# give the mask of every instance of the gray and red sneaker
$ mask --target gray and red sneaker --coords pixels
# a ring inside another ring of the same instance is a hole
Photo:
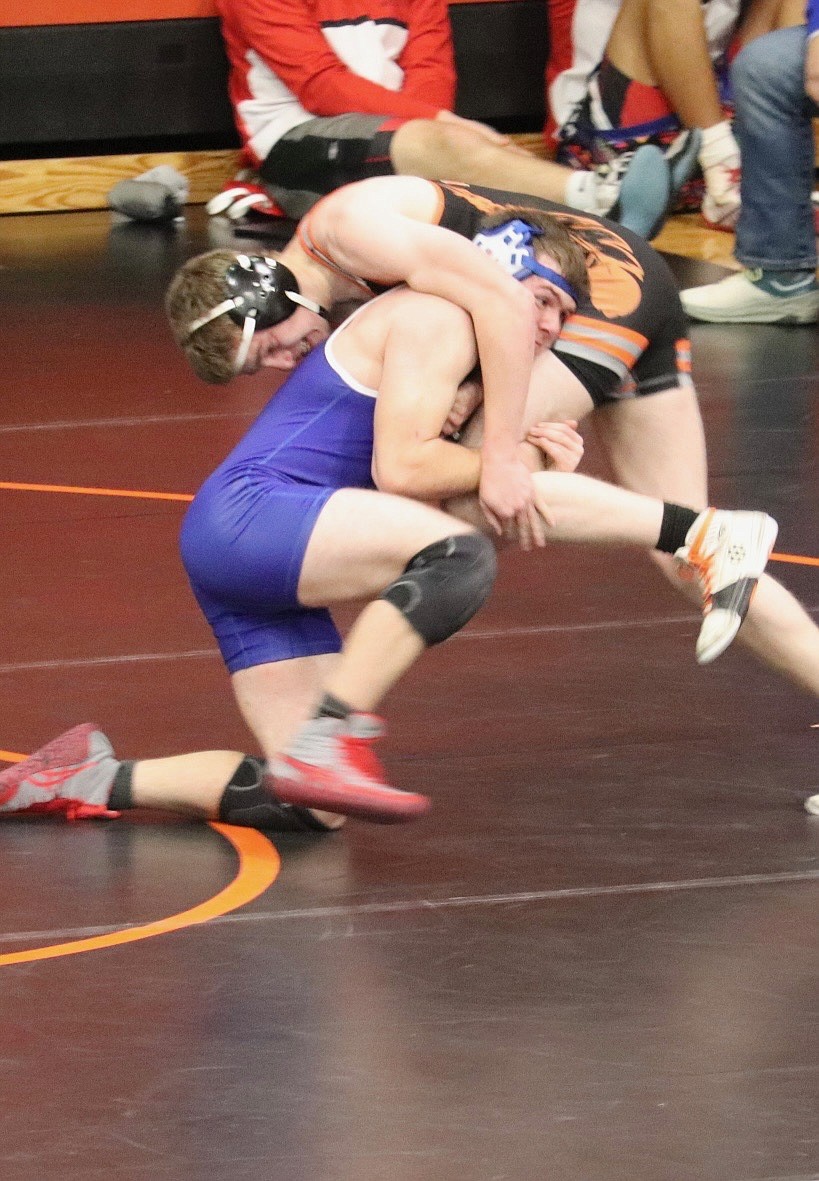
[[[370,747],[383,732],[382,722],[371,715],[353,712],[346,720],[323,716],[307,722],[287,750],[269,765],[270,787],[279,799],[287,803],[360,818],[380,823],[396,823],[418,818],[429,810],[432,802],[426,796],[394,788],[386,783],[384,770]]]
[[[0,773],[0,813],[21,814],[63,814],[68,821],[89,818],[116,818],[121,814],[107,808],[111,787],[119,764],[109,741],[94,724],[85,723],[75,727],[56,738],[29,757]]]

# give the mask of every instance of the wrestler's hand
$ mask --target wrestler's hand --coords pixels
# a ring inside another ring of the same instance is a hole
[[[576,420],[567,420],[563,422],[540,422],[533,425],[527,433],[527,441],[539,449],[546,458],[545,466],[547,470],[573,472],[578,466],[583,456],[584,450],[583,438],[576,429],[578,424]]]
[[[453,403],[442,428],[442,434],[446,437],[456,436],[483,400],[483,389],[480,381],[466,380],[460,384]]]
[[[482,471],[479,492],[479,501],[484,515],[494,531],[501,536],[516,536],[522,550],[530,550],[533,544],[537,546],[545,545],[543,522],[534,504],[534,487],[531,473],[518,456],[503,460],[484,453],[482,457]]]

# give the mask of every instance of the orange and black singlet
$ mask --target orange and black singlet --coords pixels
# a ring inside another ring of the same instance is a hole
[[[596,404],[655,393],[690,383],[690,346],[687,336],[687,320],[679,298],[677,284],[665,261],[644,239],[613,222],[541,198],[455,182],[436,182],[443,195],[440,225],[470,239],[479,231],[482,219],[510,206],[547,212],[561,221],[586,254],[591,294],[567,321],[553,350],[587,390]]]

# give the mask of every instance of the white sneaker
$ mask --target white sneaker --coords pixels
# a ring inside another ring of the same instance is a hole
[[[805,324],[815,322],[819,314],[819,287],[813,286],[792,295],[772,295],[757,286],[763,271],[756,269],[739,272],[715,283],[682,291],[681,300],[686,313],[695,320],[719,323],[762,323]]]
[[[807,798],[804,803],[805,810],[811,814],[819,816],[819,794],[815,794]]]
[[[702,589],[704,618],[696,646],[697,663],[706,664],[717,658],[733,641],[747,613],[751,598],[759,578],[763,573],[778,532],[777,522],[762,512],[732,512],[710,508],[700,513],[688,532],[685,545],[676,552],[675,559],[694,573]]]

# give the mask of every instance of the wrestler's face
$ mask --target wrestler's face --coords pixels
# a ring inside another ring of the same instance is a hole
[[[550,349],[557,339],[565,321],[576,309],[576,304],[568,295],[548,280],[536,275],[531,275],[523,280],[523,285],[529,289],[534,296],[535,306],[536,348],[538,352]],[[545,265],[561,273],[558,263],[549,256],[544,256],[541,260]]]
[[[299,307],[289,318],[272,327],[256,331],[251,341],[248,356],[241,370],[242,374],[249,375],[267,367],[286,372],[291,370],[317,345],[322,343],[329,336],[329,326],[321,316],[307,308]]]

